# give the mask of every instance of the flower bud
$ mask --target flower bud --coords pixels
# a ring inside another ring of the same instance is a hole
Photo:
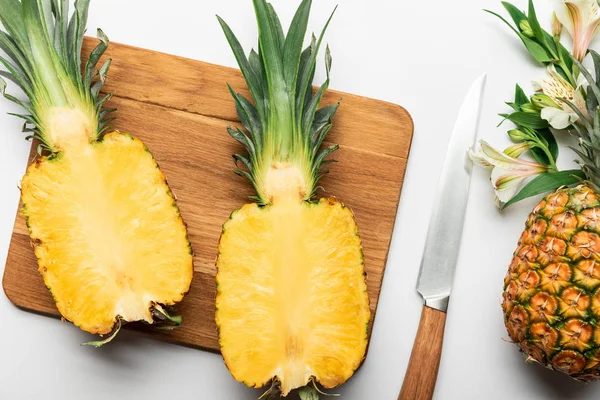
[[[530,38],[534,37],[534,33],[528,21],[524,19],[519,23],[519,27],[523,35]]]
[[[524,143],[515,144],[515,145],[509,147],[504,150],[504,154],[508,155],[508,156],[513,158],[517,158],[525,151],[529,149],[529,147],[528,143],[524,142]]]
[[[542,109],[547,107],[560,108],[552,98],[545,94],[541,93],[537,93],[531,97],[532,104],[539,109]]]
[[[555,12],[553,13],[552,22],[552,33],[554,37],[559,37],[561,34],[563,25],[562,24],[558,19]]]
[[[530,113],[539,114],[540,110],[540,109],[536,107],[533,103],[528,103],[521,105],[521,110],[526,113]]]
[[[516,142],[521,142],[528,138],[528,135],[520,130],[515,129],[513,130],[508,131],[508,135],[510,139]]]

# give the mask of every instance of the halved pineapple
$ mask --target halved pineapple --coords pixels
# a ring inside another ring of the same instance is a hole
[[[304,386],[315,376],[324,387],[332,388],[346,381],[360,365],[366,349],[367,339],[367,325],[370,315],[368,304],[360,239],[352,212],[334,199],[321,199],[318,203],[300,202],[281,202],[265,207],[249,204],[236,211],[225,225],[219,248],[218,268],[217,323],[220,328],[220,345],[225,361],[235,378],[253,387],[262,387],[275,377],[280,381],[282,393],[286,394],[292,389]]]
[[[186,230],[164,177],[152,156],[143,143],[128,135],[114,132],[104,136],[103,140],[73,151],[65,152],[51,158],[42,157],[32,164],[22,181],[23,212],[26,217],[40,270],[61,314],[80,328],[91,333],[106,334],[111,331],[117,316],[126,321],[140,321],[153,322],[152,308],[156,304],[171,305],[182,300],[184,294],[188,291],[192,275],[190,248],[186,236]]]
[[[149,151],[139,140],[118,132],[107,133],[110,110],[102,107],[111,96],[98,97],[110,63],[109,59],[94,76],[95,65],[108,46],[108,39],[99,31],[100,42],[81,71],[80,53],[89,2],[76,2],[75,15],[69,23],[68,2],[39,2],[35,0],[11,0],[0,3],[0,20],[9,34],[0,35],[0,44],[12,61],[0,59],[10,74],[6,75],[19,86],[31,100],[29,105],[5,94],[7,98],[23,106],[29,114],[20,116],[29,124],[25,127],[41,141],[40,155],[30,167],[22,180],[22,203],[40,271],[63,317],[88,332],[98,334],[116,333],[123,322],[134,321],[179,323],[179,319],[170,317],[164,308],[181,300],[190,287],[193,272],[192,253],[185,226],[165,179]],[[0,90],[7,85],[0,77]]]
[[[317,396],[316,382],[327,388],[334,388],[349,379],[360,365],[366,352],[370,314],[361,243],[353,213],[334,198],[312,201],[325,159],[337,146],[319,150],[324,138],[331,128],[337,104],[317,109],[330,79],[313,96],[312,87],[316,57],[323,35],[302,52],[302,42],[306,31],[311,1],[303,0],[285,38],[274,9],[263,0],[254,0],[259,27],[260,55],[253,51],[247,60],[238,41],[226,24],[220,20],[253,96],[255,105],[232,91],[241,121],[249,134],[230,128],[229,133],[247,148],[248,156],[238,154],[233,157],[246,167],[235,172],[248,177],[256,189],[258,204],[249,204],[234,212],[224,225],[217,262],[216,322],[219,328],[221,350],[225,362],[235,379],[253,387],[262,387],[271,382],[284,397],[296,388],[302,399]],[[328,75],[332,59],[327,49],[326,67]]]

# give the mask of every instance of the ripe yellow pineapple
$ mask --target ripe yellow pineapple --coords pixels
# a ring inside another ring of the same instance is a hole
[[[252,387],[262,387],[273,381],[271,390],[279,390],[283,397],[296,388],[302,399],[317,395],[315,383],[331,389],[345,382],[361,364],[366,350],[370,315],[361,243],[352,212],[334,198],[313,201],[325,158],[339,146],[319,149],[331,127],[337,104],[317,109],[330,78],[314,95],[312,89],[316,58],[323,34],[302,51],[311,4],[310,0],[302,1],[286,36],[272,7],[263,0],[254,0],[259,29],[259,54],[253,51],[246,57],[237,39],[224,21],[220,21],[254,99],[254,104],[232,90],[240,119],[247,132],[230,128],[228,133],[246,147],[248,155],[233,156],[246,169],[238,169],[237,173],[247,177],[255,187],[257,203],[246,205],[234,212],[224,225],[217,262],[216,322],[219,328],[220,345],[225,362],[235,379]],[[329,75],[331,57],[327,48],[326,68]]]
[[[587,381],[600,379],[600,182],[597,156],[600,127],[600,110],[597,106],[600,95],[600,89],[587,70],[575,60],[574,61],[590,84],[587,101],[589,110],[578,110],[572,105],[580,116],[580,121],[572,132],[580,137],[578,153],[581,159],[581,168],[588,180],[572,188],[562,188],[544,198],[534,209],[528,219],[504,282],[503,307],[506,326],[510,337],[529,358],[552,369],[561,371],[577,379]],[[600,55],[593,52],[596,68],[600,68]],[[586,115],[589,111],[590,120]]]
[[[103,335],[113,333],[106,340],[90,344],[100,345],[114,337],[122,323],[133,321],[158,322],[171,325],[180,323],[180,319],[170,317],[164,307],[178,303],[189,289],[193,271],[191,250],[186,230],[171,192],[155,160],[142,142],[126,134],[109,131],[107,124],[112,109],[104,109],[104,104],[111,96],[98,97],[110,63],[110,59],[94,74],[96,64],[108,46],[108,39],[99,31],[100,42],[82,69],[80,54],[90,0],[77,1],[73,15],[69,20],[68,1],[0,0],[0,20],[7,32],[0,32],[0,46],[9,57],[0,60],[8,71],[0,74],[14,82],[29,97],[29,104],[7,94],[3,95],[25,108],[26,127],[42,143],[38,149],[40,155],[30,167],[22,180],[22,202],[39,268],[62,316],[87,332]],[[7,83],[0,79],[2,94]]]
[[[600,318],[600,199],[595,191],[583,184],[574,188],[564,188],[548,196],[538,204],[530,215],[506,277],[503,307],[506,325],[510,337],[531,359],[579,379],[588,380],[600,378],[600,329],[597,322]]]

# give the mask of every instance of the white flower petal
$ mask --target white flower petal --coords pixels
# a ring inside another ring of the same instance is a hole
[[[584,58],[590,43],[600,21],[600,11],[597,0],[553,0],[556,17],[565,27],[573,40],[573,54],[580,62]]]
[[[491,181],[495,188],[495,193],[498,201],[504,204],[506,203],[515,196],[521,187],[523,182],[528,176],[519,177],[512,180],[507,184],[501,185],[500,187],[496,187],[495,183],[508,175],[510,175],[512,171],[504,170],[500,168],[495,168],[492,172],[491,177]]]
[[[562,104],[561,99],[566,99],[572,102],[575,96],[575,88],[556,71],[554,65],[550,65],[547,69],[547,75],[532,82],[532,83],[536,91],[541,91],[552,99],[556,104]]]
[[[573,25],[570,13],[566,5],[564,0],[552,0],[553,7],[557,18],[572,37],[573,33]]]
[[[553,128],[561,130],[568,127],[577,120],[577,116],[570,113],[564,110],[551,107],[547,107],[541,110],[541,118],[547,121]]]
[[[495,149],[486,142],[482,140],[480,141],[482,154],[488,162],[497,167],[507,171],[522,171],[532,173],[539,173],[547,171],[547,166],[537,163],[511,157]]]
[[[477,152],[474,151],[473,148],[469,148],[468,153],[469,156],[472,161],[476,164],[482,167],[487,168],[493,168],[494,166],[486,160],[486,158],[482,155],[481,154],[481,149]]]

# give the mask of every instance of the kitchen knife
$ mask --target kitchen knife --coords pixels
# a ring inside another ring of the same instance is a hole
[[[417,290],[425,300],[417,334],[400,394],[398,400],[427,400],[433,397],[441,355],[447,308],[459,251],[471,177],[472,164],[467,155],[467,150],[475,144],[486,77],[485,73],[473,83],[462,105],[449,143],[427,236],[417,284]]]

